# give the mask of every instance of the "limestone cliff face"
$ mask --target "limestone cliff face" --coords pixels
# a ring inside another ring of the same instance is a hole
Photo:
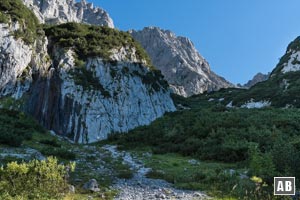
[[[32,94],[29,103],[28,111],[38,118],[49,129],[54,130],[57,134],[66,135],[76,142],[83,143],[94,142],[99,140],[106,139],[108,134],[114,132],[125,132],[138,126],[148,124],[165,113],[175,109],[168,90],[162,86],[159,88],[153,88],[152,85],[144,83],[147,75],[152,74],[145,66],[131,62],[119,60],[113,63],[105,62],[100,58],[94,58],[88,59],[84,68],[85,72],[89,73],[94,77],[89,77],[98,81],[99,87],[87,85],[78,84],[77,80],[81,74],[75,74],[81,72],[75,72],[77,67],[74,63],[73,53],[70,49],[66,54],[56,50],[58,52],[55,62],[57,64],[50,69],[50,74],[46,80],[41,79],[32,89]],[[157,84],[159,84],[159,77],[157,77]],[[120,55],[113,55],[117,57]]]
[[[210,70],[209,64],[199,53],[195,48],[192,42],[188,38],[182,37],[178,37],[170,31],[154,27],[147,27],[140,31],[131,31],[132,36],[141,43],[151,58],[154,65],[161,70],[166,79],[175,93],[186,97],[195,94],[203,93],[205,91],[217,90],[221,88],[234,87],[234,85],[230,83]]]
[[[33,53],[29,46],[25,45],[23,41],[19,40],[15,40],[11,35],[10,32],[18,29],[18,23],[11,25],[5,24],[0,24],[0,56],[1,64],[0,73],[1,75],[0,80],[1,96],[6,95],[13,94],[18,98],[28,89],[28,85],[24,79],[24,84],[19,80],[22,76],[22,74],[30,63],[32,54]]]
[[[41,29],[33,15],[28,19],[11,21],[13,13],[7,13],[4,7],[1,11],[5,18],[0,21],[0,106],[12,109],[20,109],[33,116],[44,126],[60,135],[67,136],[75,142],[84,143],[93,142],[107,138],[109,133],[118,132],[126,132],[138,126],[148,124],[165,113],[175,110],[168,85],[161,74],[150,65],[149,59],[141,47],[132,39],[130,35],[113,29],[79,24],[65,24],[54,30],[63,30],[62,38],[58,38],[59,31],[48,33]],[[35,1],[25,0],[26,4],[34,10],[41,22],[58,23],[71,21],[102,25],[113,27],[112,21],[105,19],[106,13],[99,9],[95,9],[84,1],[79,3],[69,0],[56,1],[52,0]],[[67,27],[77,28],[83,32],[74,38],[72,33]],[[18,2],[19,6],[26,8],[22,3]],[[104,18],[100,13],[104,12]],[[6,102],[12,102],[9,106]]]
[[[101,8],[98,7],[94,7],[92,3],[88,3],[84,0],[77,2],[74,0],[23,0],[24,4],[36,14],[41,23],[60,24],[60,23],[73,22],[92,24],[96,25],[107,26],[111,28],[114,28],[113,20],[110,17],[108,13]]]
[[[18,23],[9,25],[2,23],[0,29],[0,106],[4,106],[2,100],[8,98],[22,100],[22,109],[33,116],[48,129],[52,130],[61,135],[67,136],[75,142],[84,143],[94,142],[106,138],[109,133],[118,132],[125,132],[138,126],[148,124],[165,113],[175,110],[168,86],[158,71],[148,67],[145,60],[140,60],[134,48],[124,46],[112,49],[109,60],[96,56],[87,59],[83,65],[78,66],[73,48],[66,49],[52,44],[45,35],[40,37],[32,44],[25,44],[22,39],[15,38],[11,33],[18,29]]]
[[[12,33],[20,29],[19,22],[8,24],[0,23],[0,98],[6,96],[11,96],[16,99],[19,99],[29,90],[33,80],[32,79],[35,74],[43,74],[46,70],[50,63],[46,59],[50,57],[47,54],[47,39],[37,41],[32,45],[26,44],[23,40],[15,38]],[[44,62],[41,64],[42,60]]]

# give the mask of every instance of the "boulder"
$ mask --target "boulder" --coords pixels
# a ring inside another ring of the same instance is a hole
[[[88,190],[94,192],[99,192],[100,190],[98,186],[98,182],[94,179],[89,180],[87,183],[86,182],[83,186],[83,189]]]

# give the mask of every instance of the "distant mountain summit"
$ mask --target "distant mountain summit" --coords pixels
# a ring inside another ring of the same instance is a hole
[[[265,74],[261,73],[257,73],[254,77],[245,84],[242,86],[245,88],[250,88],[260,82],[266,81],[269,78],[270,74],[271,73]]]
[[[212,72],[208,63],[199,53],[194,46],[190,39],[184,37],[176,36],[173,32],[155,27],[147,27],[140,31],[130,31],[131,35],[138,41],[139,41],[149,55],[154,65],[161,70],[166,79],[169,83],[174,93],[187,97],[195,94],[199,94],[208,91],[218,90],[222,88],[234,87],[234,85]]]
[[[185,37],[176,36],[173,32],[155,27],[147,27],[140,31],[130,31],[131,35],[138,41],[140,42],[149,55],[154,65],[161,70],[166,79],[169,83],[174,93],[178,94],[185,97],[209,91],[217,90],[221,88],[234,87],[234,85],[230,83],[210,70],[210,67],[207,61],[199,54],[191,40]]]
[[[94,7],[92,3],[87,3],[86,0],[81,0],[79,3],[74,0],[23,0],[24,4],[36,14],[41,23],[58,24],[69,22],[85,23],[90,24],[96,25],[107,26],[111,28],[114,28],[113,20],[110,17],[108,13],[101,8],[97,7]]]

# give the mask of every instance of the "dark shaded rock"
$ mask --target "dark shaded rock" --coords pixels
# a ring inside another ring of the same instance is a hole
[[[84,184],[83,189],[95,192],[99,192],[100,190],[98,184],[98,182],[94,179],[89,180],[87,183]]]

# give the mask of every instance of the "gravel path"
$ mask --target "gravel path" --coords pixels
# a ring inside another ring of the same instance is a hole
[[[200,192],[194,191],[183,190],[175,189],[173,185],[163,180],[146,178],[146,174],[152,169],[148,168],[145,168],[143,164],[135,158],[134,159],[130,153],[123,151],[119,152],[115,146],[106,145],[103,148],[111,153],[114,158],[122,157],[124,163],[128,164],[135,173],[132,179],[124,180],[126,179],[119,179],[112,187],[112,189],[116,189],[120,191],[120,194],[114,200],[147,200],[170,199],[193,200],[197,200],[210,199],[208,196]]]

